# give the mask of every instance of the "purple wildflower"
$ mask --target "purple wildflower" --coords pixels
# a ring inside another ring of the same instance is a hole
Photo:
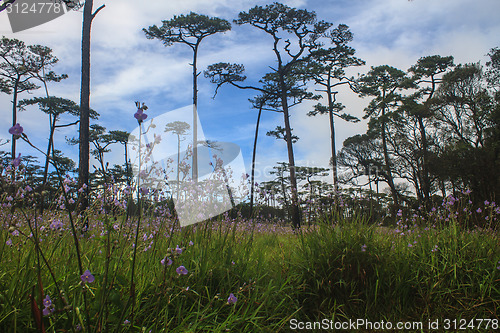
[[[165,265],[169,266],[172,265],[173,262],[172,261],[169,257],[165,257],[165,258],[161,260],[161,263],[164,267]]]
[[[81,275],[81,280],[84,282],[92,283],[94,282],[95,278],[88,269]]]
[[[361,251],[364,252],[366,251],[367,245],[365,244],[364,243],[361,247]]]
[[[23,132],[23,127],[18,123],[17,123],[9,129],[9,133],[12,135],[16,136],[20,136]]]
[[[47,307],[43,309],[42,313],[44,316],[48,316],[51,312],[50,313],[50,308]]]
[[[21,153],[19,153],[18,157],[17,157],[12,160],[12,164],[16,169],[21,163]]]
[[[6,241],[6,245],[11,246],[12,246],[12,240],[10,238]]]
[[[45,308],[46,306],[46,308],[50,306],[51,304],[52,306],[52,302],[49,295],[45,295],[47,296],[43,299],[43,304]]]
[[[237,297],[232,293],[231,292],[227,300],[228,304],[235,304],[237,301]]]
[[[179,266],[176,270],[176,272],[180,275],[185,275],[189,272],[188,271],[185,267],[181,265],[182,266]]]
[[[134,116],[140,124],[141,123],[148,117],[144,112],[142,109],[138,109]]]
[[[44,316],[48,316],[49,315],[55,311],[55,307],[51,300],[49,295],[46,295],[42,302],[44,306],[44,308],[42,312]]]
[[[175,251],[177,254],[182,254],[183,251],[182,248],[180,248],[177,244]]]

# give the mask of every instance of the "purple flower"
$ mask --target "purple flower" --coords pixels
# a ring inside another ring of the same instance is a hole
[[[21,161],[21,153],[19,153],[18,157],[13,159],[12,161],[12,165],[17,168],[20,165]]]
[[[44,306],[44,308],[42,312],[44,316],[48,316],[49,315],[55,311],[55,307],[51,300],[49,295],[46,295],[42,302]]]
[[[84,282],[92,283],[94,282],[95,278],[88,269],[81,275],[81,280]]]
[[[477,213],[481,213],[482,211],[481,207],[480,209],[479,207],[476,211]]]
[[[12,135],[16,136],[20,136],[23,132],[23,127],[18,123],[17,123],[9,129],[9,133]]]
[[[177,254],[182,254],[183,251],[182,248],[181,248],[177,245],[175,250]]]
[[[361,251],[364,252],[366,251],[367,245],[365,244],[361,246]]]
[[[46,308],[52,305],[52,302],[49,295],[45,295],[47,296],[43,299],[43,304],[45,308],[46,306]]]
[[[161,260],[161,263],[164,267],[165,265],[169,266],[172,265],[173,262],[172,261],[169,257],[167,257]]]
[[[141,123],[148,117],[147,114],[144,113],[142,109],[138,109],[134,116],[137,120],[140,124]]]
[[[44,316],[48,316],[51,312],[51,309],[47,307],[43,309],[42,313]]]
[[[6,245],[11,246],[12,246],[12,240],[10,238],[6,241]]]
[[[179,266],[176,270],[176,272],[180,275],[185,275],[189,272],[188,271],[185,267],[181,265],[182,266]]]
[[[237,301],[237,297],[232,293],[231,292],[227,300],[228,304],[235,304]]]

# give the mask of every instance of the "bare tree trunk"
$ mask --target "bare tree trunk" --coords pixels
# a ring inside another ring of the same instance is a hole
[[[198,180],[198,164],[197,133],[197,104],[198,106],[197,97],[198,90],[197,87],[197,79],[198,75],[197,70],[197,57],[198,45],[195,45],[194,49],[193,58],[193,65],[192,63],[193,69],[193,149],[192,164],[193,162],[192,169],[192,177],[195,184]]]
[[[177,200],[179,200],[180,192],[180,136],[181,135],[177,134],[178,141],[177,158],[177,175],[176,179],[177,181],[177,185],[176,196]]]
[[[100,7],[92,14],[93,0],[86,0],[84,5],[82,33],[81,56],[81,80],[80,103],[79,147],[79,166],[78,187],[81,188],[84,184],[88,186],[79,196],[79,204],[76,213],[81,214],[88,207],[89,193],[90,189],[89,182],[89,121],[90,99],[90,53],[91,31],[92,20],[95,16],[104,6]]]
[[[254,141],[253,150],[252,160],[251,181],[251,185],[250,206],[250,214],[249,212],[250,218],[253,214],[254,196],[255,177],[254,179],[255,171],[255,165],[256,155],[257,143],[260,121],[263,105],[260,105],[257,119],[256,126]]]
[[[391,192],[393,199],[395,208],[399,206],[398,194],[397,193],[394,182],[391,169],[391,165],[387,147],[386,131],[386,127],[385,120],[383,120],[382,127],[382,142],[385,165],[385,167],[387,176],[386,178],[389,186],[391,190]],[[384,116],[386,112],[382,111],[382,116]]]
[[[126,141],[124,144],[125,151],[124,152],[125,161],[126,175],[126,181],[128,186],[132,185],[131,184],[131,181],[129,175],[130,171],[129,169],[128,152],[128,146]]]
[[[422,143],[422,168],[421,189],[423,197],[425,207],[429,209],[430,199],[430,184],[428,166],[428,143],[425,128],[422,117],[419,115],[418,120]]]
[[[289,117],[288,102],[286,92],[284,85],[284,79],[282,78],[280,83],[282,92],[281,101],[283,109],[286,139],[289,162],[291,194],[291,212],[292,224],[293,228],[297,229],[301,227],[300,220],[300,213],[298,200],[297,185],[296,177],[294,156],[290,122],[289,121]]]
[[[18,95],[19,75],[14,85],[13,92],[13,99],[12,104],[13,102],[12,113],[12,126],[14,126],[17,122],[17,103]],[[12,134],[11,153],[11,158],[14,159],[16,158],[16,140]]]
[[[79,196],[78,215],[87,209],[88,205],[89,186],[89,125],[90,91],[90,49],[91,27],[93,0],[86,0],[84,5],[83,22],[82,34],[81,55],[81,80],[80,103],[79,143],[79,166],[78,187],[80,188],[84,185],[88,186]]]
[[[333,184],[335,193],[338,193],[338,181],[337,166],[335,140],[335,132],[334,121],[333,108],[335,100],[335,97],[332,97],[331,84],[330,79],[331,81],[330,72],[328,76],[327,94],[328,102],[329,118],[331,134],[331,140],[332,162]]]

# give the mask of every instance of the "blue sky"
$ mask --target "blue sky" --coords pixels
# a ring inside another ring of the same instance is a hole
[[[235,0],[150,1],[141,3],[131,0],[114,0],[106,2],[95,0],[95,8],[104,3],[106,7],[95,18],[92,30],[91,106],[101,114],[98,123],[110,130],[134,130],[136,123],[133,117],[137,100],[147,103],[149,117],[160,116],[166,112],[187,106],[192,102],[191,71],[191,51],[185,44],[165,47],[158,41],[146,39],[141,29],[190,11],[211,16],[217,16],[232,21],[240,11],[246,11],[256,5],[266,5],[269,1]],[[356,55],[366,61],[366,66],[353,69],[351,74],[364,73],[372,66],[387,64],[406,70],[421,57],[434,54],[455,56],[455,63],[486,61],[486,55],[490,49],[500,45],[500,0],[322,0],[294,0],[282,2],[290,6],[316,11],[319,19],[331,22],[335,25],[345,23],[355,35],[351,46],[357,50]],[[199,83],[199,117],[207,139],[235,143],[241,147],[246,166],[250,165],[254,131],[257,114],[248,101],[255,93],[226,86],[221,88],[216,98],[212,99],[215,87],[200,74]],[[66,97],[78,102],[80,79],[80,44],[82,12],[68,12],[58,19],[26,31],[12,34],[6,13],[0,13],[0,30],[2,35],[23,40],[28,44],[41,44],[51,47],[60,60],[54,71],[70,75],[66,81],[49,86],[51,95]],[[204,70],[208,64],[222,61],[245,64],[249,82],[256,82],[274,63],[270,37],[252,27],[234,25],[230,32],[209,37],[203,41],[199,55],[199,69]],[[327,167],[330,156],[328,119],[322,116],[312,117],[305,116],[314,103],[305,103],[292,109],[291,123],[295,133],[300,139],[295,146],[297,165],[321,166]],[[285,141],[266,137],[264,133],[283,123],[282,114],[265,113],[262,118],[257,160],[261,175],[277,162],[287,160]],[[35,108],[18,114],[18,119],[33,142],[44,147],[48,134],[48,118]],[[346,105],[346,111],[360,117],[369,101],[361,99],[349,91],[342,90],[337,99]],[[11,120],[11,96],[1,94],[0,99],[0,138],[7,139]],[[337,150],[341,148],[344,138],[366,131],[366,122],[351,124],[337,120]],[[65,143],[65,137],[77,136],[77,127],[61,129],[56,135],[56,147],[77,162],[78,151]],[[121,163],[121,147],[116,147],[116,154],[108,156],[110,164]],[[22,142],[17,148],[23,155],[36,154]],[[34,96],[44,93],[40,90],[33,92]]]

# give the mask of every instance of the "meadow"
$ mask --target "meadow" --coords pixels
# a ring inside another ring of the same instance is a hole
[[[91,104],[90,48],[92,19],[106,6],[93,7],[93,1],[65,1],[83,13],[80,68],[70,40],[57,48],[70,60],[65,67],[72,75],[81,72],[80,103],[50,94],[49,87],[69,77],[52,70],[59,60],[48,46],[32,45],[8,36],[0,38],[0,92],[11,95],[12,121],[8,138],[0,138],[0,146],[10,145],[10,152],[0,151],[0,332],[294,332],[301,329],[317,331],[470,331],[491,332],[499,329],[500,281],[499,206],[491,200],[500,196],[500,47],[480,50],[475,43],[457,57],[479,55],[477,62],[456,64],[452,55],[392,54],[387,58],[412,67],[402,70],[379,62],[400,39],[407,50],[410,40],[426,41],[413,50],[436,52],[443,49],[421,47],[455,40],[437,19],[433,24],[408,23],[412,38],[399,38],[398,24],[373,18],[378,12],[386,14],[388,5],[357,21],[382,22],[386,28],[366,28],[386,35],[382,54],[373,47],[382,41],[367,34],[358,45],[370,59],[359,59],[350,43],[355,37],[346,24],[328,23],[329,6],[318,2],[321,14],[275,2],[240,12],[231,20],[194,13],[174,15],[157,27],[148,15],[134,15],[135,33],[120,26],[128,48],[119,48],[92,36],[97,46],[97,93]],[[347,137],[337,153],[335,121],[361,122],[358,105],[342,105],[346,92],[367,100],[362,116],[366,133]],[[214,40],[198,64],[198,47],[204,38],[231,30],[232,24],[267,36],[234,29],[229,40]],[[138,42],[135,32],[166,47],[181,43],[192,50],[192,60],[176,50],[165,52]],[[277,161],[286,153],[267,141],[258,142],[262,110],[279,113],[276,119],[264,114],[261,129],[267,130],[266,136],[285,142],[288,162]],[[135,101],[137,111],[127,117],[139,126],[127,132],[125,101],[140,95],[153,107],[148,119],[146,103]],[[192,107],[159,113],[186,104],[187,78],[180,69],[187,62],[192,69]],[[78,147],[78,165],[61,149],[62,135],[78,131],[78,137],[64,137],[67,144]],[[49,118],[46,143],[38,116],[18,116],[22,112],[37,108]],[[295,132],[289,118],[305,111],[308,116],[324,115],[325,128],[295,117]],[[210,94],[200,79],[202,74],[222,103],[212,105],[200,100]],[[214,140],[205,140],[197,112],[202,109],[204,116]],[[258,113],[252,145],[253,120],[242,102],[243,96]],[[76,97],[74,81],[55,90]],[[251,175],[246,173],[243,157],[252,149]],[[210,12],[241,6],[209,4]],[[416,32],[415,26],[438,27],[435,33]],[[245,73],[245,64],[219,62],[237,58],[253,69]],[[366,73],[348,77],[364,65],[371,66]],[[411,8],[408,17],[421,17],[425,12]],[[116,39],[115,19],[103,19],[111,24]],[[486,28],[466,28],[459,31],[482,31]],[[42,93],[23,99],[43,86]],[[233,56],[232,49],[249,54]],[[135,2],[128,11],[136,14]],[[122,67],[119,54],[128,62]],[[120,154],[108,154],[118,147]]]
[[[495,222],[500,212],[495,203],[486,202],[482,208],[468,207],[466,200],[450,197],[423,217],[398,213],[398,220],[384,226],[374,223],[361,213],[329,210],[299,230],[293,230],[286,221],[279,223],[262,218],[246,219],[236,211],[226,213],[212,220],[181,228],[164,205],[145,206],[139,214],[125,214],[125,201],[98,199],[92,204],[88,227],[82,229],[82,224],[62,202],[41,214],[28,204],[35,201],[36,195],[28,186],[18,190],[16,196],[2,195],[0,245],[0,332],[284,332],[293,331],[291,323],[330,320],[338,325],[354,320],[397,322],[420,322],[441,321],[440,328],[444,331],[443,320],[447,318],[471,331],[494,331],[498,326],[500,299],[500,244],[498,234],[491,224],[471,225],[475,215],[481,215],[481,220]],[[362,326],[352,331],[370,331]]]

